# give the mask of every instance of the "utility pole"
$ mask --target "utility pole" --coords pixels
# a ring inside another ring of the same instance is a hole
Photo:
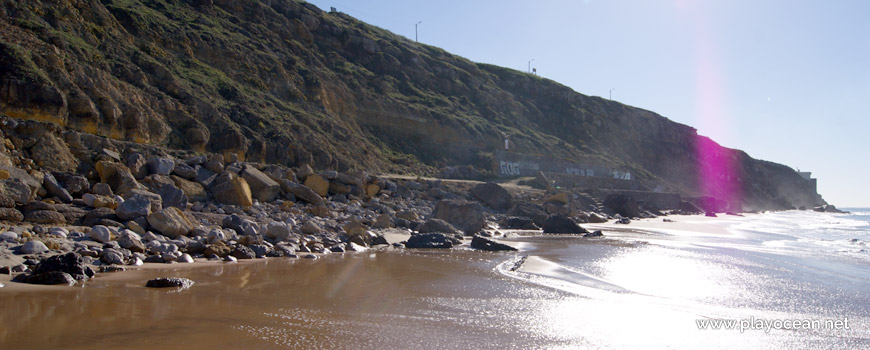
[[[612,100],[612,91],[616,90],[614,89],[616,88],[613,88],[609,90],[609,99]]]
[[[528,62],[528,73],[531,73],[531,62],[534,61],[534,57],[532,60],[531,58]]]
[[[418,42],[418,25],[422,23],[422,21],[420,21],[415,24],[415,42]]]

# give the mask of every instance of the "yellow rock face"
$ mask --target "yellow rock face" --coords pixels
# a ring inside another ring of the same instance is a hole
[[[10,179],[10,173],[6,170],[0,170],[0,180]]]
[[[329,188],[329,182],[321,176],[316,174],[312,174],[307,177],[304,183],[305,186],[311,189],[316,193],[322,197],[324,197],[327,195]]]

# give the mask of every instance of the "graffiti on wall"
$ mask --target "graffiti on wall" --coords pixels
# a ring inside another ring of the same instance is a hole
[[[500,174],[503,176],[516,176],[520,175],[520,168],[518,162],[501,161],[499,162],[500,168]]]

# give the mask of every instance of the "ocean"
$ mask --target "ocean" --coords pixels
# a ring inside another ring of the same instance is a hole
[[[324,256],[319,259],[274,259],[241,264],[207,264],[196,268],[175,266],[102,276],[79,287],[49,287],[17,292],[0,291],[0,344],[4,348],[153,348],[184,349],[209,348],[280,349],[504,349],[653,348],[694,349],[798,348],[853,349],[870,347],[870,213],[870,209],[852,209],[851,215],[795,211],[708,218],[700,216],[671,216],[672,223],[653,218],[626,225],[583,225],[604,231],[605,239],[523,232],[508,232],[505,241],[520,248],[520,252],[492,253],[460,248],[448,251],[392,249]],[[142,288],[146,279],[167,276],[189,277],[197,282],[191,289],[173,292]]]

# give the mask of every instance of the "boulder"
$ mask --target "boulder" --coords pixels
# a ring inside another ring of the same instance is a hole
[[[311,220],[307,220],[300,228],[300,231],[304,234],[313,235],[320,234],[322,230],[320,226],[315,222]]]
[[[306,180],[308,176],[309,176],[315,173],[309,164],[302,164],[304,165],[300,166],[296,174],[299,180],[302,181]]]
[[[619,195],[608,195],[605,199],[603,205],[617,214],[630,218],[635,217],[640,217],[640,212],[636,201],[631,196]]]
[[[185,278],[171,277],[166,278],[157,278],[147,281],[146,287],[151,288],[178,288],[185,289],[189,288],[195,284],[195,282],[189,279]]]
[[[75,284],[76,280],[69,274],[61,271],[51,271],[53,272],[37,273],[29,275],[23,274],[16,276],[13,281],[22,283],[46,285],[56,285],[63,284],[71,286]]]
[[[303,184],[305,186],[309,188],[320,196],[324,197],[328,194],[329,186],[329,181],[328,181],[319,175],[315,174],[310,174],[306,179]]]
[[[0,221],[3,221],[13,223],[18,223],[24,220],[23,214],[16,209],[12,208],[1,207],[0,210]]]
[[[473,196],[491,208],[496,210],[503,211],[510,209],[513,203],[512,197],[509,192],[496,183],[488,182],[487,183],[479,184],[472,188],[470,191]]]
[[[144,189],[144,186],[139,183],[127,167],[119,163],[104,161],[98,161],[95,167],[102,182],[108,184],[112,189],[114,193],[124,196],[130,193],[135,189]]]
[[[186,215],[179,209],[174,207],[170,207],[151,214],[147,217],[148,224],[154,229],[166,236],[172,238],[176,238],[180,236],[185,236],[194,229],[194,225]]]
[[[139,235],[134,232],[130,230],[125,230],[121,232],[117,241],[119,246],[123,248],[128,249],[133,252],[141,253],[145,252],[146,248]]]
[[[500,227],[506,229],[531,230],[536,230],[540,227],[534,223],[534,220],[526,217],[517,217],[513,216],[511,217],[506,217],[498,223]]]
[[[229,171],[225,171],[215,180],[215,184],[212,189],[212,193],[216,201],[221,203],[248,207],[253,204],[251,190],[248,184],[244,179]]]
[[[71,195],[76,196],[80,196],[90,189],[91,186],[88,180],[85,176],[79,174],[69,173],[52,173],[57,180]]]
[[[34,192],[26,183],[18,179],[11,178],[0,181],[0,194],[11,199],[17,203],[28,203],[34,196]]]
[[[443,234],[439,233],[426,233],[424,234],[415,234],[410,237],[405,244],[405,248],[437,248],[444,249],[453,247],[453,241]]]
[[[511,216],[522,217],[527,217],[533,220],[535,224],[542,227],[544,223],[549,217],[544,208],[540,205],[532,203],[517,203],[514,207],[509,210],[507,214]]]
[[[377,184],[370,184],[366,186],[365,187],[365,193],[367,197],[374,197],[378,194],[381,189]]]
[[[105,243],[110,241],[112,237],[112,231],[107,227],[103,225],[97,225],[92,227],[88,235],[88,237],[97,242],[101,243]]]
[[[485,219],[483,213],[483,209],[478,203],[456,200],[442,200],[437,203],[433,213],[434,218],[440,219],[444,220],[466,233],[477,233],[485,226]]]
[[[441,233],[453,233],[458,232],[456,228],[445,220],[434,218],[430,218],[416,229],[421,233],[432,233],[436,232]]]
[[[110,208],[97,208],[90,211],[86,214],[82,220],[82,225],[87,226],[92,226],[101,224],[105,220],[110,220],[114,221],[121,220],[114,214],[114,210]]]
[[[29,222],[41,224],[66,224],[66,218],[60,213],[56,211],[52,210],[38,210],[34,211],[24,212],[24,220]]]
[[[157,191],[161,198],[163,207],[174,207],[182,209],[187,209],[188,198],[183,190],[180,189],[173,184],[165,184]]]
[[[259,228],[257,224],[252,221],[243,218],[235,214],[227,216],[222,220],[222,227],[234,230],[236,232],[240,235],[257,235],[259,232]]]
[[[171,177],[176,187],[183,191],[185,196],[187,197],[189,202],[203,202],[208,200],[208,194],[203,185],[197,182],[187,180],[178,176],[173,176]]]
[[[148,159],[147,162],[148,169],[150,174],[169,175],[173,171],[175,167],[175,163],[173,159],[165,157],[159,157],[153,156]]]
[[[266,230],[265,236],[275,241],[282,241],[287,239],[291,234],[291,230],[290,226],[285,223],[281,222],[273,221],[267,225]]]
[[[43,187],[47,190],[48,194],[56,197],[66,204],[72,202],[73,198],[69,192],[64,188],[62,187],[51,173],[45,172],[43,178]]]
[[[20,249],[21,254],[38,254],[49,251],[49,249],[43,242],[37,241],[30,241],[22,245]]]
[[[152,207],[151,200],[144,196],[136,194],[124,201],[115,209],[115,213],[119,219],[126,221],[131,220],[137,217],[146,216],[146,217],[152,213]]]
[[[104,248],[100,253],[100,261],[106,264],[113,265],[124,265],[124,257],[122,253],[115,249],[111,248]]]
[[[125,160],[125,164],[130,170],[132,175],[137,179],[141,179],[148,175],[149,169],[145,157],[140,153],[132,153],[127,156]]]
[[[73,279],[78,280],[84,280],[94,276],[94,271],[86,265],[82,257],[74,252],[70,252],[62,255],[53,256],[43,260],[34,268],[34,274],[38,274],[57,271],[66,273],[72,276]]]
[[[192,180],[196,178],[197,174],[196,168],[192,166],[185,163],[176,163],[172,173],[173,174],[188,180]]]
[[[271,202],[275,200],[280,192],[281,186],[271,178],[253,166],[246,166],[241,174],[242,178],[248,183],[253,197],[262,202]]]
[[[315,204],[320,204],[323,200],[323,198],[310,188],[306,186],[295,183],[289,180],[283,180],[281,184],[282,189],[286,192],[294,195],[296,198],[308,203]]]
[[[489,251],[517,251],[517,249],[508,245],[501,243],[479,236],[474,236],[471,242],[470,246],[475,249]]]
[[[252,249],[240,244],[239,244],[231,251],[230,255],[240,260],[251,259],[256,258],[256,254]]]
[[[587,221],[590,223],[606,223],[607,219],[598,214],[594,213],[588,213],[587,217]]]
[[[0,208],[14,208],[16,203],[13,199],[6,195],[0,194]]]
[[[560,215],[551,215],[543,225],[543,232],[546,233],[569,234],[574,234],[587,233],[589,232],[578,225],[568,217]]]
[[[680,204],[680,208],[679,208],[682,213],[689,214],[695,214],[704,212],[703,210],[693,203],[688,201],[681,201]]]
[[[378,216],[374,223],[372,225],[373,229],[374,228],[384,229],[393,227],[393,224],[392,219],[390,215],[385,213]]]

